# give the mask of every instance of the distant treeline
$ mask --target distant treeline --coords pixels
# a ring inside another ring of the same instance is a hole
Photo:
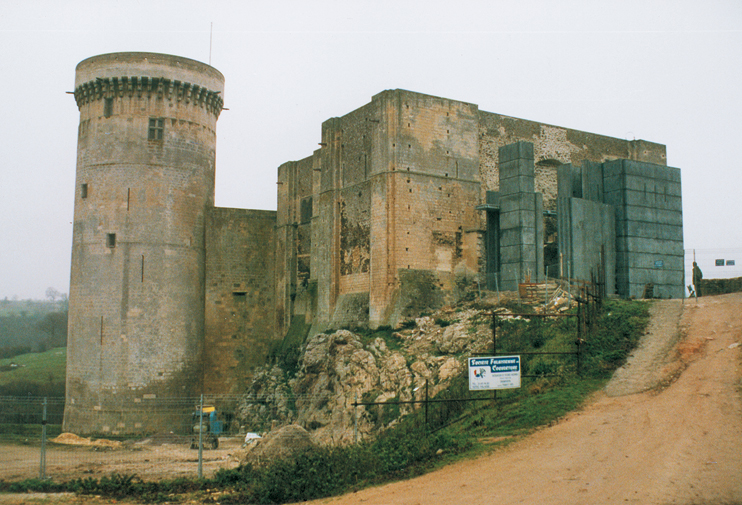
[[[0,300],[0,359],[12,357],[30,352],[42,352],[51,348],[67,346],[67,299],[57,301],[15,300]]]

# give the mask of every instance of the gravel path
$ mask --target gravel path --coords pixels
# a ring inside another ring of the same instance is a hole
[[[638,393],[656,388],[667,381],[669,375],[675,372],[675,354],[671,351],[677,343],[681,334],[679,325],[684,305],[683,300],[658,300],[653,302],[650,311],[651,318],[647,330],[636,349],[629,357],[626,364],[616,371],[612,379],[605,389],[607,395],[612,397]]]

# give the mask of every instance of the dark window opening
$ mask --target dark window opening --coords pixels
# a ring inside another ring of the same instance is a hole
[[[107,235],[106,244],[108,248],[115,248],[116,244],[116,234],[114,233],[108,233]]]
[[[236,301],[245,300],[246,298],[246,294],[248,293],[241,291],[236,291],[234,292],[233,293],[234,298]]]
[[[88,197],[88,185],[87,183],[83,183],[81,186],[81,198],[85,199],[86,198]]]
[[[112,115],[113,111],[113,98],[105,98],[104,103],[104,117],[108,118]]]
[[[312,218],[313,212],[313,200],[311,196],[304,198],[300,201],[300,220],[301,224],[306,224],[310,222]]]
[[[501,258],[500,257],[500,234],[499,211],[492,210],[486,212],[486,236],[485,241],[486,263],[486,279],[487,289],[492,290],[499,289],[499,279]]]
[[[149,121],[148,140],[162,140],[164,132],[164,118],[150,118]]]

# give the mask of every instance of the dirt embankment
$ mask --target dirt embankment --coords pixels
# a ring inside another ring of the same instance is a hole
[[[462,462],[418,478],[335,498],[319,500],[314,504],[351,505],[440,505],[453,503],[552,504],[733,504],[742,503],[742,420],[740,343],[742,336],[742,293],[693,300],[661,302],[653,310],[654,323],[625,369],[616,374],[616,381],[607,388],[614,396],[603,393],[581,411],[574,413],[557,425],[539,432],[503,450],[469,461]]]

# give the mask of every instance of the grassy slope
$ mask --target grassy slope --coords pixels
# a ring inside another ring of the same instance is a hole
[[[66,365],[66,348],[55,348],[42,353],[32,353],[20,355],[13,358],[5,359],[0,359],[0,386],[15,382],[46,383],[62,383],[65,381]],[[11,370],[5,369],[12,363],[19,365],[18,367]]]

